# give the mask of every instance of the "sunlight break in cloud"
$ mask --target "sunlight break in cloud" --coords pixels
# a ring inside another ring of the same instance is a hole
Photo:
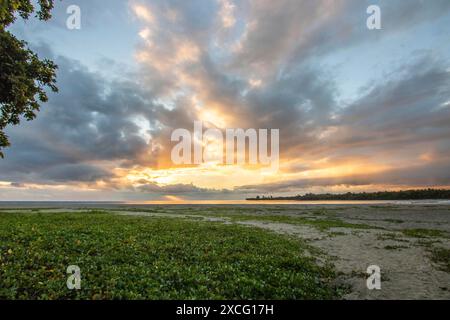
[[[236,8],[234,4],[231,1],[227,0],[220,0],[221,9],[220,10],[219,15],[221,19],[223,27],[226,28],[230,28],[234,26],[236,22],[236,20],[234,16],[235,8]]]
[[[112,22],[109,14],[100,14],[87,33],[72,34],[84,47],[68,46],[57,33],[57,26],[44,30],[34,30],[41,42],[26,37],[29,26],[23,25],[13,30],[34,46],[41,56],[55,60],[59,66],[58,77],[59,93],[51,96],[36,120],[7,130],[13,144],[0,164],[0,199],[12,199],[40,197],[126,199],[208,198],[226,197],[239,198],[260,193],[288,194],[315,191],[368,190],[395,189],[412,186],[450,186],[450,107],[449,42],[444,32],[450,21],[450,2],[446,0],[378,1],[383,13],[383,31],[371,31],[366,28],[367,3],[359,0],[330,0],[304,1],[294,0],[140,1],[111,1]],[[280,171],[275,174],[254,166],[226,166],[210,163],[194,166],[175,166],[171,160],[171,133],[178,128],[191,129],[194,121],[203,121],[208,128],[251,128],[280,129]],[[85,4],[87,14],[99,5],[92,1]],[[98,68],[98,59],[109,68]]]

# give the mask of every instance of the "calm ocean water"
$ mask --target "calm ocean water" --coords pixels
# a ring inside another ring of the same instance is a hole
[[[0,201],[0,208],[84,208],[104,208],[127,207],[136,206],[141,207],[159,205],[254,205],[304,205],[387,205],[391,204],[400,205],[450,205],[450,200],[397,200],[357,201],[347,201],[343,200],[339,201],[260,201],[235,200],[184,200],[180,201],[139,201],[134,202],[106,201],[97,202],[77,201]]]

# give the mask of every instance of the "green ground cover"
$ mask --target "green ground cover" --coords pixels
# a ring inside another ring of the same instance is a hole
[[[300,240],[258,229],[244,226],[176,218],[121,216],[99,211],[84,213],[42,213],[37,211],[24,213],[0,212],[0,299],[328,299],[339,298],[342,291],[332,285],[335,274],[331,267],[318,265],[314,259],[306,255],[307,245]],[[69,290],[66,286],[67,277],[66,270],[69,265],[78,265],[81,270],[81,290]]]

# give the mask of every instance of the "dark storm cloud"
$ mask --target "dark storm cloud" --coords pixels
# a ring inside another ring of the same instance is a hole
[[[142,192],[156,193],[161,194],[179,195],[192,194],[205,194],[203,195],[212,194],[223,194],[231,192],[231,191],[223,189],[224,190],[215,189],[201,188],[197,187],[192,184],[177,184],[162,186],[152,183],[148,183],[135,188]]]
[[[331,118],[332,112],[336,106],[334,83],[328,79],[323,71],[308,65],[301,65],[294,69],[285,73],[278,79],[269,84],[262,90],[257,90],[250,92],[247,99],[249,112],[254,120],[252,125],[257,128],[280,128],[280,140],[283,146],[282,153],[289,152],[292,147],[304,149],[308,147],[310,143],[316,141],[316,134],[332,123]]]
[[[98,167],[88,165],[84,164],[64,164],[52,168],[48,168],[42,172],[42,176],[53,182],[70,182],[74,181],[93,182],[100,180],[106,179],[112,175],[108,172]]]
[[[6,151],[6,159],[0,162],[0,180],[15,180],[33,182],[53,180],[58,181],[91,181],[106,178],[113,175],[100,166],[86,163],[106,161],[122,161],[134,163],[145,163],[151,161],[148,144],[136,121],[139,117],[152,124],[154,106],[148,94],[132,83],[125,80],[120,82],[109,82],[97,74],[90,72],[74,61],[58,56],[55,60],[59,67],[58,80],[59,93],[50,95],[50,102],[44,105],[36,120],[29,122],[24,122],[19,126],[7,128],[13,146]]]
[[[399,151],[413,145],[417,153],[421,152],[420,145],[450,140],[450,108],[446,105],[450,97],[450,73],[443,62],[434,60],[431,56],[427,55],[418,59],[415,63],[399,68],[395,74],[400,75],[395,79],[389,79],[373,87],[368,93],[340,112],[334,124],[337,129],[335,133],[329,140],[332,148],[344,150],[372,147],[371,152],[378,147],[386,151]]]

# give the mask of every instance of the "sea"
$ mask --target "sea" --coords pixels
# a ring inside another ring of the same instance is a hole
[[[333,206],[340,205],[431,205],[450,205],[450,200],[360,200],[350,201],[346,200],[324,201],[304,201],[282,200],[261,200],[257,201],[247,200],[187,200],[165,201],[151,200],[153,201],[0,201],[0,209],[3,208],[109,208],[132,207],[160,206],[183,205],[237,205],[241,206],[250,205],[254,206],[258,205],[263,206],[275,205],[324,206],[329,205]]]

